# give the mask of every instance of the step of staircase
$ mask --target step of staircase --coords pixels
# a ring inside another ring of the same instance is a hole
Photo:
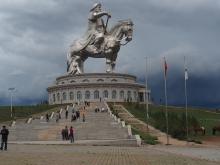
[[[70,143],[70,141],[10,141],[9,144],[13,144],[28,145],[71,145],[85,145],[92,146],[90,145],[97,146],[131,146],[136,147],[137,145],[137,143],[135,139],[109,139],[105,140],[77,140],[73,142],[75,143]]]

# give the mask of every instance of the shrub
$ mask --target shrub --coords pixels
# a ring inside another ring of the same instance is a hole
[[[179,115],[178,114],[173,112],[169,112],[168,115],[168,120],[169,130],[168,130],[170,135],[175,138],[182,139],[186,139],[186,117],[184,113],[183,113]],[[162,131],[162,132],[166,132],[166,115],[163,111],[159,111],[151,114],[152,119],[152,123],[154,126],[156,128]],[[189,116],[188,119],[188,127],[190,128],[199,127],[199,123],[197,119],[195,117],[191,116]]]

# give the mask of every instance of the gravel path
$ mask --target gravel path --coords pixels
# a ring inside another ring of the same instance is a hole
[[[94,146],[60,145],[9,145],[9,150],[0,152],[0,165],[47,165],[51,164],[56,165],[199,165],[216,165],[220,162],[214,162],[207,160],[203,160],[186,156],[174,154],[169,152],[159,151],[159,147],[155,146],[147,146],[137,148],[135,147],[120,147],[98,146]]]

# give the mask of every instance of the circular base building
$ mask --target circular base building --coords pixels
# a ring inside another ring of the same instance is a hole
[[[57,78],[54,84],[47,88],[48,93],[49,97],[49,104],[55,104],[74,103],[84,101],[93,102],[97,102],[104,99],[108,102],[145,102],[145,86],[136,82],[136,77],[132,75],[127,74],[113,73],[85,73],[78,75],[67,75],[61,76]],[[149,96],[150,91],[147,91]]]

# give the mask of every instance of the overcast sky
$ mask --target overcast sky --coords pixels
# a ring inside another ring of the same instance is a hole
[[[134,21],[134,33],[132,42],[121,48],[116,65],[116,72],[133,74],[137,76],[140,81],[144,81],[145,70],[145,57],[148,56],[149,62],[149,85],[152,92],[152,96],[156,102],[164,98],[163,89],[163,81],[162,60],[165,55],[168,65],[168,104],[184,104],[184,69],[183,58],[186,56],[189,73],[188,89],[189,95],[189,102],[191,105],[210,106],[219,106],[220,94],[219,90],[220,86],[220,44],[220,0],[141,0],[137,1],[131,0],[105,0],[100,1],[103,9],[111,13],[110,26],[114,25],[118,20],[130,18]],[[46,88],[54,81],[56,77],[61,75],[66,74],[66,55],[68,48],[72,41],[83,35],[87,28],[88,15],[92,5],[97,1],[67,0],[1,0],[0,5],[0,98],[0,104],[9,104],[9,95],[8,87],[15,87],[15,101],[17,104],[21,103],[32,104],[47,97]],[[104,59],[91,59],[86,60],[85,69],[86,72],[104,72],[105,68],[105,63]]]

